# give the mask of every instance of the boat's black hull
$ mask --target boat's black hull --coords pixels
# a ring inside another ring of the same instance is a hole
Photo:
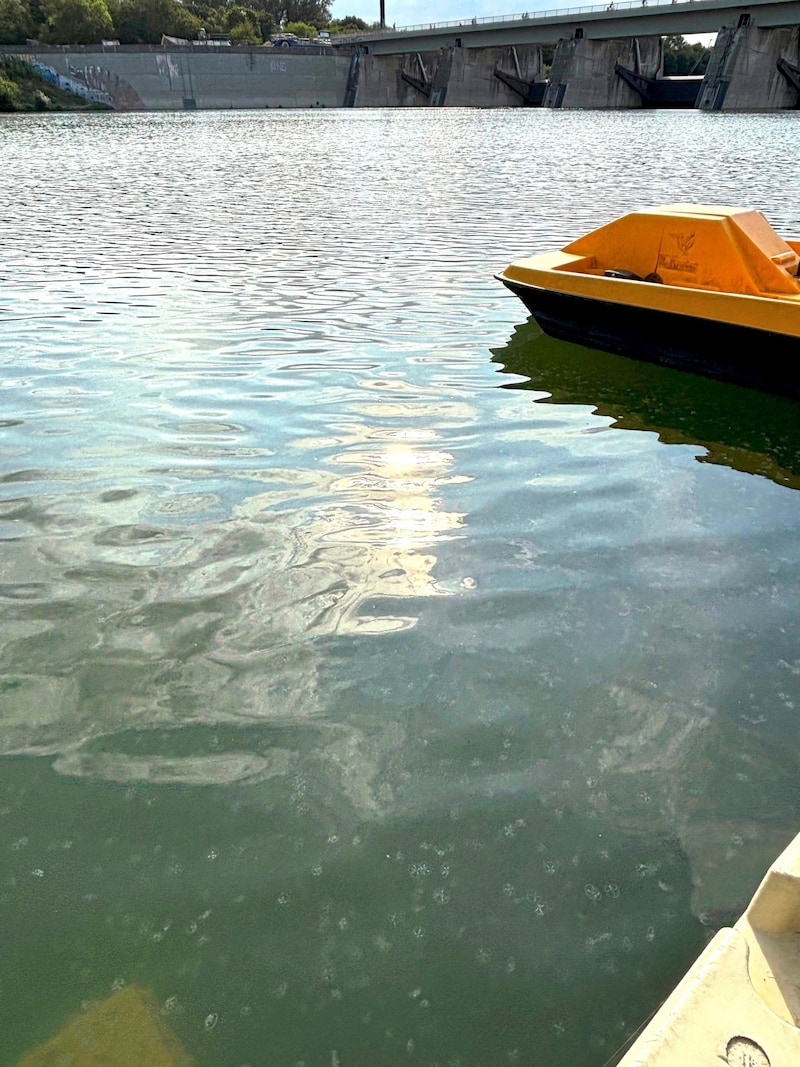
[[[697,373],[800,399],[800,338],[737,325],[571,295],[517,283],[500,276],[505,285],[521,299],[544,331],[554,337],[635,358]]]

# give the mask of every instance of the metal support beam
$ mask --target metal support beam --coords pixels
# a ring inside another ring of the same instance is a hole
[[[547,81],[530,82],[502,70],[496,66],[494,70],[494,75],[524,100],[526,104],[533,106],[541,106],[547,86]]]
[[[647,106],[657,108],[693,108],[703,80],[703,76],[690,76],[671,78],[649,78],[619,64],[615,64],[615,73],[639,94]]]
[[[432,88],[432,80],[428,74],[422,59],[419,53],[416,53],[415,59],[422,77],[418,77],[404,70],[401,71],[401,78],[427,98],[430,99]]]
[[[789,84],[800,94],[800,68],[781,57],[777,61],[777,69],[784,77]],[[797,105],[800,106],[800,100]]]

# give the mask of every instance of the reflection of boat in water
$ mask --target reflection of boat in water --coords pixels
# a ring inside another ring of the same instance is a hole
[[[617,427],[655,432],[665,444],[698,444],[708,451],[697,459],[769,478],[779,484],[800,489],[800,421],[795,400],[645,362],[628,360],[612,353],[595,350],[550,338],[531,320],[517,328],[505,347],[493,350],[495,359],[508,373],[523,376],[527,381],[511,381],[503,386],[549,393],[546,403],[593,406],[599,414],[613,418]]]
[[[800,839],[798,835],[773,864],[744,914],[732,928],[720,930],[620,1063],[618,1067],[684,1067],[688,1064],[727,1064],[742,1067],[788,1067],[800,1063],[800,997],[797,990],[800,971],[800,942],[797,931],[800,912]]]
[[[634,212],[589,233],[561,249],[513,262],[497,277],[522,300],[544,330],[552,336],[789,395],[800,397],[800,376],[794,368],[800,347],[800,242],[782,240],[758,211],[704,205],[674,205]]]

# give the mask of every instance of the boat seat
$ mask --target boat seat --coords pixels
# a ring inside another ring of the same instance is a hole
[[[643,281],[642,277],[634,272],[622,269],[607,269],[603,272],[605,277],[627,280]]]
[[[604,277],[617,279],[641,281],[658,284],[663,284],[663,280],[658,273],[652,272],[643,277],[631,271],[620,269],[608,269],[603,272]]]
[[[790,250],[774,255],[771,258],[772,262],[786,270],[789,275],[793,277],[800,276],[800,258],[794,250]]]

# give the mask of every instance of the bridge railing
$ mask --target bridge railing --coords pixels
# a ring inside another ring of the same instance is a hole
[[[357,35],[337,36],[331,39],[336,44],[360,41],[386,34],[400,34],[451,29],[467,29],[471,27],[493,25],[509,22],[541,21],[553,18],[568,18],[589,13],[603,13],[634,10],[643,7],[672,6],[678,3],[693,3],[695,0],[618,0],[611,0],[603,4],[584,5],[496,16],[475,17],[467,19],[418,24],[400,27],[395,26],[365,31]]]

